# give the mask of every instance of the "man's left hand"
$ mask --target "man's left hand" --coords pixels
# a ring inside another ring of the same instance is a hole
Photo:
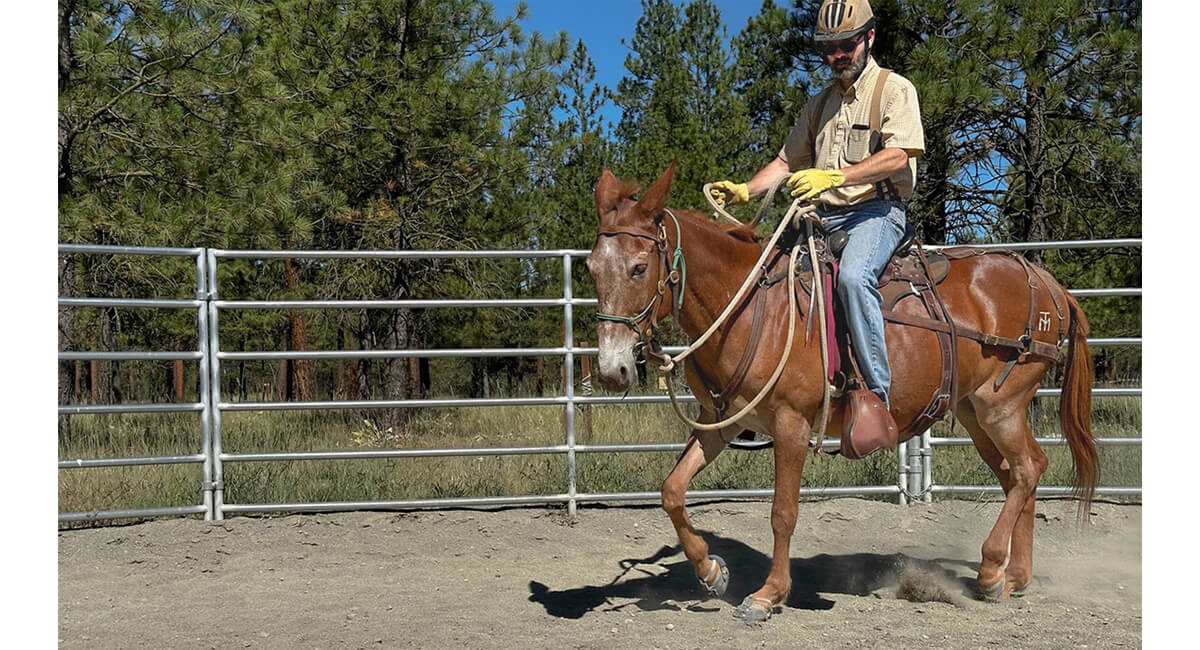
[[[794,173],[787,182],[787,186],[792,190],[791,196],[806,200],[812,199],[827,190],[843,185],[845,180],[843,172],[839,170],[825,170],[810,168]]]

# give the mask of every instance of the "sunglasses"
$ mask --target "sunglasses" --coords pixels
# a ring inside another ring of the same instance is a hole
[[[826,56],[830,56],[838,52],[848,53],[852,53],[864,39],[865,35],[859,35],[858,37],[834,42],[823,43],[819,46],[819,50]]]

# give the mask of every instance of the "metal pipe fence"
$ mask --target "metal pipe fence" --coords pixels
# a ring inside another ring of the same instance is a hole
[[[200,413],[197,453],[144,457],[58,460],[60,471],[89,468],[179,464],[201,464],[200,503],[185,506],[59,513],[59,522],[198,514],[217,520],[230,513],[319,512],[360,509],[396,509],[565,504],[572,516],[580,503],[657,501],[658,492],[588,493],[578,491],[576,468],[580,453],[680,453],[684,443],[620,444],[580,444],[576,438],[576,408],[599,404],[669,404],[667,395],[597,396],[575,394],[575,357],[597,355],[598,348],[574,345],[575,307],[596,307],[595,298],[576,298],[572,284],[573,261],[588,254],[587,250],[513,251],[287,251],[149,248],[60,244],[59,254],[182,256],[196,258],[196,299],[184,299],[59,297],[60,308],[97,307],[183,309],[196,310],[196,349],[191,351],[60,351],[59,361],[189,360],[199,362],[199,402],[176,404],[59,405],[59,415],[188,412]],[[561,308],[565,329],[561,347],[403,350],[278,351],[222,351],[220,344],[220,314],[241,310],[462,308]],[[551,357],[563,359],[563,394],[549,397],[468,398],[373,400],[231,402],[221,396],[221,361],[321,359],[480,358],[484,357]],[[307,503],[226,503],[224,473],[225,464],[309,460],[333,460],[533,455],[562,455],[565,461],[565,490],[554,494]],[[356,259],[561,259],[563,283],[561,297],[536,299],[350,300],[224,300],[218,290],[218,268],[221,260],[243,259],[260,260],[287,258],[317,260]],[[563,444],[541,446],[313,451],[228,452],[224,448],[222,413],[245,411],[494,407],[509,406],[562,406],[565,437]],[[934,494],[982,494],[1000,492],[1000,487],[943,485],[933,482],[934,447],[970,445],[970,439],[934,437],[928,432],[898,446],[896,482],[885,485],[801,488],[804,497],[894,496],[902,503],[931,499]],[[1013,250],[1118,247],[1141,247],[1140,239],[988,245]],[[689,498],[770,498],[771,489],[689,490]],[[1141,288],[1070,289],[1078,297],[1141,297]],[[1141,346],[1141,338],[1090,338],[1089,346]],[[1141,487],[1106,487],[1095,490],[1098,496],[1140,496]],[[1097,388],[1093,396],[1141,396],[1141,388]],[[1102,445],[1141,445],[1140,438],[1098,438]],[[1069,494],[1069,487],[1042,486],[1039,495]],[[1066,443],[1061,439],[1045,438],[1038,441],[1047,447]],[[1042,389],[1038,396],[1059,395],[1059,389]],[[825,447],[837,448],[838,440],[825,440]],[[685,394],[680,399],[694,403],[695,398]],[[684,348],[666,347],[672,354]]]

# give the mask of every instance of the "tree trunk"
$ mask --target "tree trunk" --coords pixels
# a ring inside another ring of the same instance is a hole
[[[926,170],[921,182],[929,188],[927,193],[929,214],[920,225],[918,233],[923,244],[946,244],[947,228],[947,205],[951,198],[949,177],[950,157],[948,149],[950,145],[948,135],[939,135],[929,139],[930,150],[923,156],[926,160]]]
[[[355,379],[356,383],[355,387],[356,399],[360,401],[371,399],[369,380],[371,369],[371,359],[361,358],[357,364]],[[357,334],[358,342],[358,349],[365,350],[374,349],[373,340],[369,330],[370,326],[369,316],[366,310],[359,311]],[[371,415],[363,410],[360,417],[367,418]]]
[[[385,361],[384,400],[408,400],[412,395],[411,376],[408,359],[392,358]],[[392,350],[407,349],[414,316],[411,309],[394,309],[389,318],[390,323],[384,343],[385,349]],[[381,429],[391,428],[398,433],[409,414],[408,409],[389,409],[381,415]],[[390,297],[394,300],[403,299],[400,297]],[[406,292],[400,291],[398,295],[403,296]],[[398,292],[393,292],[392,296],[396,296]]]
[[[295,371],[297,394],[300,401],[311,401],[313,393],[313,380],[311,374],[309,361],[302,359],[296,359],[290,361]],[[290,318],[292,349],[296,351],[304,351],[308,350],[306,329],[302,315],[300,310],[292,310]],[[298,274],[292,259],[287,257],[284,261],[287,290],[294,295],[298,286]]]
[[[1045,104],[1044,89],[1038,88],[1030,90],[1030,111],[1027,119],[1029,168],[1026,173],[1026,229],[1023,235],[1023,240],[1029,242],[1045,241],[1047,237],[1045,183],[1045,118],[1044,114]],[[1041,263],[1042,251],[1029,251],[1025,254],[1033,261]]]
[[[59,0],[58,7],[58,85],[60,96],[70,89],[71,71],[74,66],[74,59],[70,39],[70,22],[76,6],[76,0]],[[58,194],[60,198],[71,193],[73,184],[70,152],[72,133],[66,115],[60,110],[58,117]]]
[[[334,388],[330,399],[337,400],[344,399],[346,387],[345,374],[347,367],[346,359],[338,359],[336,366]],[[339,322],[336,327],[336,333],[335,344],[336,350],[340,352],[346,350],[346,333],[343,325]]]
[[[184,362],[181,360],[175,360],[173,363],[173,380],[172,384],[174,395],[173,394],[174,402],[181,403],[185,401],[184,396],[184,382],[185,378],[184,367]]]
[[[408,359],[410,397],[423,399],[429,396],[430,383],[429,362],[427,358],[412,357]],[[419,321],[419,315],[414,314],[411,325],[408,348],[413,350],[424,349],[425,345],[420,332]]]
[[[289,360],[281,358],[278,362],[278,376],[276,377],[277,393],[277,401],[288,401],[290,393],[290,383]],[[280,348],[281,351],[286,351],[288,348],[287,336],[281,337]]]
[[[59,363],[58,388],[58,405],[68,406],[81,394],[80,389],[81,361],[74,361],[74,377],[70,375],[69,366]],[[74,310],[70,308],[58,308],[58,346],[60,351],[70,350],[74,348],[74,329],[75,325]],[[74,279],[70,255],[59,256],[58,293],[60,297],[71,297],[74,292]],[[70,415],[58,415],[58,428],[60,437],[65,440],[70,438]]]
[[[92,371],[92,393],[94,404],[109,404],[116,403],[116,394],[119,389],[119,372],[114,361],[93,362]],[[114,320],[116,316],[112,307],[101,308],[99,315],[99,351],[112,351],[115,347]]]
[[[99,361],[92,359],[89,363],[89,370],[88,374],[90,398],[92,404],[100,404],[100,382],[98,379],[100,372]]]
[[[1025,120],[1026,124],[1025,169],[1024,173],[1025,189],[1025,202],[1021,236],[1023,241],[1030,242],[1046,241],[1048,235],[1046,208],[1046,123],[1046,88],[1035,80],[1026,90],[1027,99]],[[1045,52],[1039,52],[1035,60],[1035,70],[1046,70],[1047,57]],[[1042,251],[1025,251],[1026,257],[1036,263],[1041,263],[1043,258]]]

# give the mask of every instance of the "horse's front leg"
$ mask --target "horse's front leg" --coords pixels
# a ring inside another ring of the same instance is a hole
[[[773,537],[773,551],[770,571],[763,586],[745,599],[733,614],[749,622],[766,620],[777,606],[785,600],[791,588],[790,559],[790,543],[797,520],[799,491],[811,431],[808,421],[793,410],[783,409],[775,413],[774,424],[775,479],[771,518]]]
[[[708,555],[708,545],[695,529],[685,508],[686,491],[692,479],[726,447],[726,436],[731,437],[741,430],[733,431],[733,426],[719,430],[693,430],[684,451],[679,458],[674,468],[663,483],[661,492],[662,506],[669,516],[676,531],[685,555],[694,566],[701,583],[711,595],[721,596],[727,587],[729,572],[722,559]],[[710,420],[702,416],[701,421]]]

